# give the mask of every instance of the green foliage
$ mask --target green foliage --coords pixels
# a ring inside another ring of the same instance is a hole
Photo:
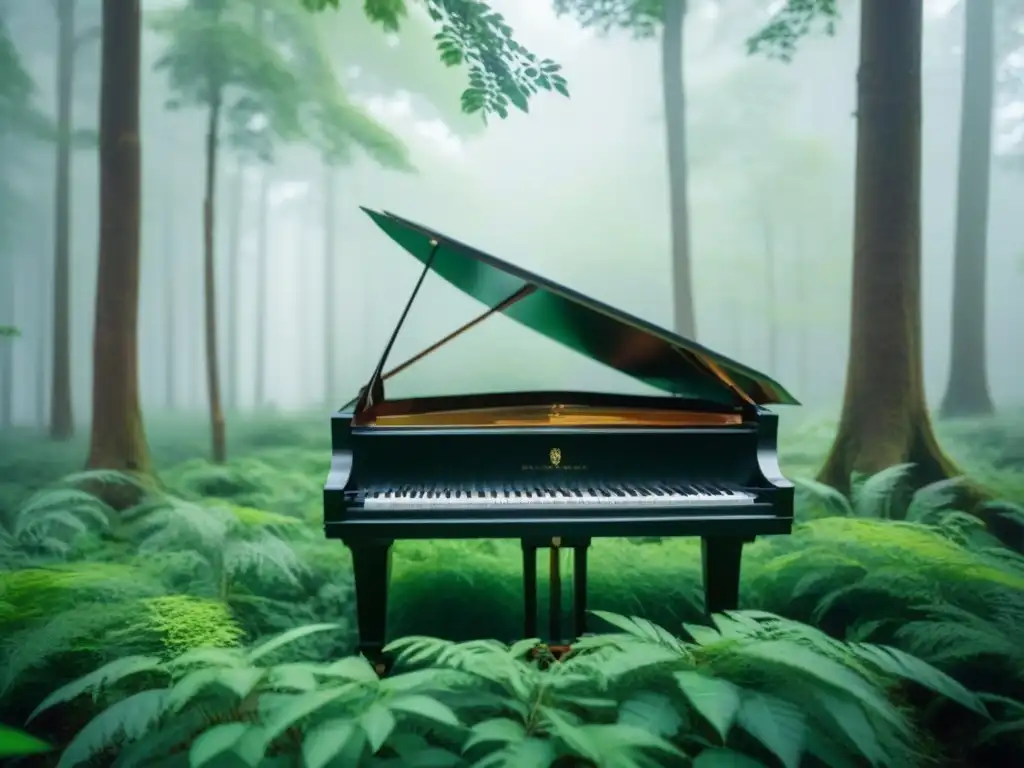
[[[349,657],[338,661],[267,664],[268,658],[302,637],[337,628],[329,623],[299,627],[251,648],[197,648],[166,661],[147,655],[117,659],[49,694],[28,719],[87,694],[109,702],[74,738],[63,753],[60,765],[75,766],[112,747],[121,750],[115,766],[157,761],[188,742],[190,765],[201,766],[234,758],[255,766],[270,756],[300,755],[307,766],[391,764],[412,765],[548,765],[560,758],[577,757],[592,765],[649,766],[714,750],[703,764],[773,756],[786,766],[798,766],[806,753],[826,765],[854,764],[862,759],[874,764],[918,765],[918,738],[909,714],[891,701],[886,691],[899,680],[911,680],[973,712],[983,721],[989,717],[982,701],[936,669],[895,649],[863,644],[842,644],[816,631],[769,614],[737,613],[715,616],[715,627],[688,627],[692,640],[683,640],[642,619],[601,614],[619,633],[585,639],[568,659],[543,665],[525,657],[537,641],[527,640],[508,646],[492,641],[458,643],[415,636],[391,644],[403,671],[382,681],[363,657]]]
[[[829,36],[833,36],[840,16],[837,0],[786,0],[785,5],[775,12],[769,22],[760,30],[747,40],[748,54],[761,54],[784,61],[791,61],[800,40],[819,31]]]
[[[233,0],[190,0],[185,5],[160,12],[153,17],[152,27],[168,39],[168,47],[155,64],[155,69],[167,73],[174,97],[167,106],[174,109],[187,105],[209,108],[224,106],[231,138],[246,151],[266,161],[271,160],[274,138],[293,139],[300,135],[300,83],[279,50],[253,28],[251,5]]]
[[[630,31],[635,37],[642,39],[652,37],[660,28],[663,20],[665,0],[553,0],[553,7],[557,15],[572,15],[584,28],[594,28],[604,35],[615,29]]]
[[[11,326],[4,325],[0,325],[0,338],[12,338],[20,336],[20,332],[18,328]]]
[[[441,62],[450,67],[466,64],[468,71],[468,85],[461,97],[461,109],[467,113],[496,114],[502,118],[507,117],[510,104],[524,112],[528,111],[528,99],[542,90],[556,92],[569,97],[567,82],[560,73],[562,67],[550,59],[540,58],[514,39],[512,30],[502,15],[480,0],[422,0],[431,20],[440,27],[434,37]],[[405,0],[367,0],[363,7],[368,19],[391,31],[397,31],[407,11]],[[300,0],[307,10],[319,11],[329,7],[337,8],[339,0]]]
[[[0,757],[9,758],[38,754],[48,752],[54,749],[50,745],[24,732],[0,724]]]

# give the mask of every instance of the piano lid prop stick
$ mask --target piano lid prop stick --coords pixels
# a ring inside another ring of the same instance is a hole
[[[549,602],[549,645],[558,645],[562,644],[561,629],[561,593],[560,552],[561,540],[558,536],[551,540],[549,552],[549,585],[550,589]]]

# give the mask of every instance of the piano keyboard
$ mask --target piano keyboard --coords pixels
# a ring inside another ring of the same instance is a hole
[[[392,490],[368,491],[362,497],[363,509],[391,511],[493,507],[555,510],[576,509],[584,506],[666,508],[693,506],[736,506],[752,504],[755,498],[751,493],[702,483],[642,486],[616,486],[569,489],[523,488],[495,488],[487,489],[462,487],[457,489],[401,487]]]

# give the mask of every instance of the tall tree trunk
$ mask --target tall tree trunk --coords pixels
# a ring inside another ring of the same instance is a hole
[[[267,275],[268,271],[268,222],[269,168],[265,165],[262,170],[259,192],[258,213],[256,282],[255,357],[255,406],[262,409],[266,404],[266,336],[268,317]]]
[[[958,474],[937,443],[926,406],[922,371],[920,215],[921,145],[921,64],[922,0],[862,0],[858,84],[858,112],[851,336],[843,406],[837,435],[818,479],[848,491],[852,472],[873,473],[897,463],[910,462],[916,464],[911,480],[917,485]]]
[[[178,367],[177,291],[175,227],[174,204],[166,204],[164,213],[162,255],[164,266],[164,342],[165,346],[164,361],[164,383],[165,407],[169,414],[178,408],[176,384]]]
[[[778,304],[776,270],[775,235],[771,212],[765,200],[758,200],[758,210],[762,232],[765,263],[766,318],[767,342],[767,369],[772,376],[778,376]]]
[[[335,259],[336,255],[336,229],[335,225],[336,205],[336,177],[337,169],[329,163],[324,162],[324,214],[324,269],[323,296],[325,317],[324,352],[324,394],[326,406],[333,407],[341,403],[333,403],[338,394],[337,375],[337,324],[336,271]]]
[[[205,331],[206,368],[212,443],[212,462],[220,464],[227,459],[225,421],[221,403],[217,330],[215,264],[214,253],[215,213],[215,198],[217,186],[217,154],[221,106],[221,91],[218,87],[210,107],[205,151],[206,163],[203,228]]]
[[[811,324],[811,316],[807,310],[809,298],[807,287],[806,271],[808,267],[806,256],[806,247],[802,222],[798,222],[796,227],[795,248],[796,266],[793,278],[798,307],[796,340],[797,346],[797,381],[801,391],[798,397],[806,403],[809,396],[810,389],[808,363],[808,335]]]
[[[683,72],[684,60],[684,26],[687,0],[664,0],[662,48],[662,83],[666,130],[666,143],[669,179],[670,225],[671,229],[674,318],[675,331],[684,337],[695,338],[696,332],[691,269],[691,240],[689,218],[685,88]]]
[[[986,272],[994,75],[994,0],[972,0],[966,4],[965,48],[960,128],[950,365],[949,379],[940,409],[942,417],[973,416],[992,413],[993,407],[988,386],[986,366]]]
[[[13,425],[13,390],[14,344],[19,342],[19,338],[8,338],[0,337],[0,429],[7,429]],[[3,287],[0,297],[7,316],[0,318],[0,327],[6,322],[10,327],[19,328],[16,315],[17,293],[16,278],[13,258],[9,256],[0,260],[0,283]]]
[[[36,384],[35,388],[36,424],[41,431],[45,431],[47,424],[47,358],[49,349],[48,340],[48,330],[52,309],[52,271],[48,239],[44,233],[39,240],[39,267],[37,272],[38,306],[37,322],[38,327],[34,336],[36,358],[35,365]],[[41,233],[48,232],[48,227],[44,225],[39,228]]]
[[[54,198],[54,246],[53,351],[50,416],[50,435],[54,440],[67,440],[74,435],[71,368],[70,331],[71,300],[70,293],[70,237],[72,100],[75,48],[75,0],[57,0],[58,44],[57,83],[57,132]]]
[[[148,473],[152,470],[141,412],[138,378],[138,316],[140,271],[141,152],[139,132],[141,23],[139,0],[104,0],[100,110],[100,229],[93,358],[92,423],[88,466]]]
[[[240,252],[242,217],[244,206],[244,166],[240,161],[237,166],[233,185],[231,217],[228,248],[228,287],[226,371],[228,379],[227,390],[227,406],[230,411],[237,410],[239,403],[239,388],[238,357],[240,349],[239,338],[239,306],[241,274],[240,269]]]

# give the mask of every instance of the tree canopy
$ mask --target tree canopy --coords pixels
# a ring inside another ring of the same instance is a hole
[[[549,59],[539,57],[514,39],[513,30],[502,15],[480,0],[422,0],[422,5],[432,21],[441,27],[434,37],[441,62],[450,67],[466,65],[468,72],[468,85],[461,95],[461,109],[467,113],[496,114],[502,118],[507,117],[510,103],[523,112],[528,112],[528,99],[542,90],[557,92],[568,98],[569,92],[559,64]],[[406,0],[365,0],[364,10],[368,19],[390,31],[397,31],[409,12]],[[313,12],[338,7],[340,0],[300,0],[302,6]]]

